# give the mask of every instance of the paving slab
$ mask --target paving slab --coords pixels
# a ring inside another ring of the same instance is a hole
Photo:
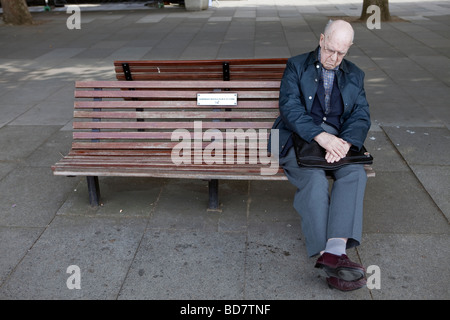
[[[437,205],[447,219],[450,215],[449,206],[449,193],[450,177],[448,173],[450,168],[450,132],[447,127],[405,127],[398,126],[394,127],[382,127],[386,132],[394,144],[410,167],[412,171],[424,186],[431,197],[435,200]]]
[[[391,142],[386,134],[380,129],[376,131],[371,129],[365,142],[365,146],[372,155],[374,159],[372,166],[374,168],[375,172],[379,172],[383,173],[387,172],[408,172],[409,170],[408,166],[393,144]]]
[[[410,164],[421,164],[449,166],[450,164],[450,131],[444,127],[425,127],[397,126],[393,127],[383,126],[383,129],[387,134],[393,143],[405,159]]]
[[[52,79],[48,81],[22,81],[15,84],[14,86],[10,87],[10,90],[3,94],[2,97],[3,101],[8,101],[8,104],[28,105],[30,107],[45,100],[50,94],[52,94],[61,88],[59,84]]]
[[[426,189],[436,204],[440,209],[447,219],[447,221],[450,221],[450,199],[449,195],[450,185],[450,170],[449,166],[432,166],[428,165],[412,164],[411,167],[414,173]]]
[[[450,98],[450,93],[447,86],[443,85],[441,85],[434,87],[430,88],[426,87],[403,87],[404,92],[408,94],[412,98],[416,101],[423,106],[427,113],[433,115],[433,118],[440,120],[438,123],[444,125],[448,128],[450,128],[450,108],[448,108],[448,102]]]
[[[58,211],[57,215],[70,216],[77,216],[114,217],[118,218],[139,217],[149,217],[151,216],[158,201],[161,190],[165,183],[163,179],[112,177],[99,177],[99,181],[101,198],[101,205],[97,207],[91,207],[89,203],[88,191],[86,178],[82,177],[65,178],[69,180],[75,180],[75,186],[69,194],[67,199]]]
[[[17,167],[18,164],[14,162],[5,161],[1,161],[3,162],[0,162],[0,179],[2,179],[7,175],[13,170]]]
[[[58,125],[62,126],[66,124],[73,119],[73,112],[64,104],[71,105],[73,103],[66,101],[68,102],[53,101],[50,97],[48,100],[37,104],[10,122],[10,125],[17,125],[21,126],[26,125],[42,125],[47,126]]]
[[[9,105],[2,106],[2,117],[0,120],[0,128],[6,125],[30,109],[30,105],[28,104],[7,104]]]
[[[50,168],[30,167],[17,166],[0,181],[0,205],[2,209],[0,213],[0,225],[4,226],[43,227],[51,223],[60,206],[64,203],[68,194],[74,187],[73,181],[64,177],[54,177]]]
[[[389,59],[383,58],[373,58],[379,66],[397,83],[402,85],[415,86],[427,86],[432,87],[440,84],[441,82],[439,79],[435,78],[433,74],[418,64],[414,63],[409,57],[389,57]]]
[[[449,231],[448,223],[439,208],[430,197],[428,192],[418,180],[414,174],[410,172],[377,172],[376,178],[370,179],[367,184],[364,206],[364,220],[363,227],[365,232],[375,232],[398,233],[404,234],[413,233],[445,233]]]
[[[157,209],[153,214],[150,223],[150,228],[166,228],[209,231],[207,230],[217,230],[218,224],[219,214],[211,213],[207,211],[208,191],[208,182],[200,180],[180,179],[181,180],[169,179],[164,186],[159,200],[157,204]]]
[[[44,230],[44,227],[39,228],[33,227],[20,227],[10,228],[2,225],[0,228],[0,241],[2,245],[0,247],[0,254],[3,259],[0,259],[0,283],[4,283],[29,250],[37,240]]]
[[[153,48],[150,46],[133,46],[133,44],[129,44],[126,48],[121,48],[116,50],[105,59],[107,60],[140,60]],[[142,41],[137,41],[138,43],[142,43]]]
[[[47,170],[54,164],[61,159],[61,155],[66,155],[71,146],[72,142],[72,132],[68,131],[58,130],[41,144],[41,145],[22,161],[23,165],[31,167],[40,167]]]
[[[366,267],[371,265],[379,267],[380,287],[370,291],[374,300],[446,300],[450,299],[450,293],[448,284],[450,280],[447,268],[450,258],[449,246],[450,238],[448,232],[444,234],[407,234],[395,233],[365,234],[363,238],[364,245],[358,249],[359,256]],[[376,274],[372,271],[368,277]],[[372,283],[375,284],[375,278]]]
[[[28,156],[39,146],[43,143],[61,127],[57,126],[38,126],[32,125],[28,126],[15,126],[9,125],[0,128],[0,160],[7,161],[22,160]]]
[[[0,288],[0,299],[44,300],[67,299],[93,299],[97,300],[110,299],[116,299],[142,237],[146,223],[142,218],[121,219],[66,217],[58,216],[31,248],[20,264],[9,277],[7,283]],[[73,265],[78,266],[80,271],[80,289],[70,289],[67,283],[72,273],[67,273],[67,268]]]
[[[120,292],[119,299],[177,299],[186,300],[223,299],[232,300],[244,298],[245,282],[245,237],[245,233],[203,232],[192,230],[166,229],[152,229],[146,232],[129,272]]]

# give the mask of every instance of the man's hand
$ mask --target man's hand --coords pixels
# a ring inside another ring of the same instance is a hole
[[[325,158],[329,163],[338,162],[341,158],[345,157],[351,146],[351,144],[342,139],[335,136],[326,132],[322,132],[313,139],[326,150]]]

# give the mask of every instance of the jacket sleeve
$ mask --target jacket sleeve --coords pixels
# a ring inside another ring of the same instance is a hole
[[[366,138],[371,125],[369,107],[364,88],[364,74],[361,70],[357,74],[358,90],[354,90],[355,95],[354,102],[350,111],[343,115],[344,119],[339,136],[343,139],[351,143],[357,150],[361,149]]]
[[[315,136],[324,131],[322,128],[314,123],[312,118],[308,113],[304,101],[304,97],[300,87],[302,87],[301,82],[308,79],[302,79],[304,65],[295,60],[294,62],[292,58],[288,60],[284,74],[281,83],[280,88],[279,105],[280,115],[283,122],[288,129],[296,133],[306,141],[311,142]]]

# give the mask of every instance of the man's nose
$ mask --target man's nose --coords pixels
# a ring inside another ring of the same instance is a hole
[[[337,61],[337,57],[336,57],[333,55],[332,57],[331,55],[328,59],[330,63],[335,64]]]

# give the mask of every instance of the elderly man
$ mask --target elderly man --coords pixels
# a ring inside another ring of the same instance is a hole
[[[308,256],[320,255],[314,267],[324,269],[328,276],[327,281],[329,286],[345,291],[361,288],[366,284],[364,267],[351,261],[346,254],[346,249],[360,244],[362,232],[363,200],[367,178],[363,165],[350,164],[329,172],[322,169],[298,167],[291,134],[295,133],[308,142],[314,140],[326,150],[325,159],[329,162],[335,162],[346,156],[350,148],[361,149],[371,124],[368,105],[364,89],[364,73],[354,64],[344,59],[353,41],[354,30],[349,23],[341,20],[329,21],[320,39],[319,46],[314,51],[296,56],[289,59],[281,82],[279,104],[280,115],[275,122],[273,128],[279,130],[279,150],[280,162],[290,182],[298,188],[294,198],[294,207],[300,215]],[[330,192],[326,172],[335,178]]]

